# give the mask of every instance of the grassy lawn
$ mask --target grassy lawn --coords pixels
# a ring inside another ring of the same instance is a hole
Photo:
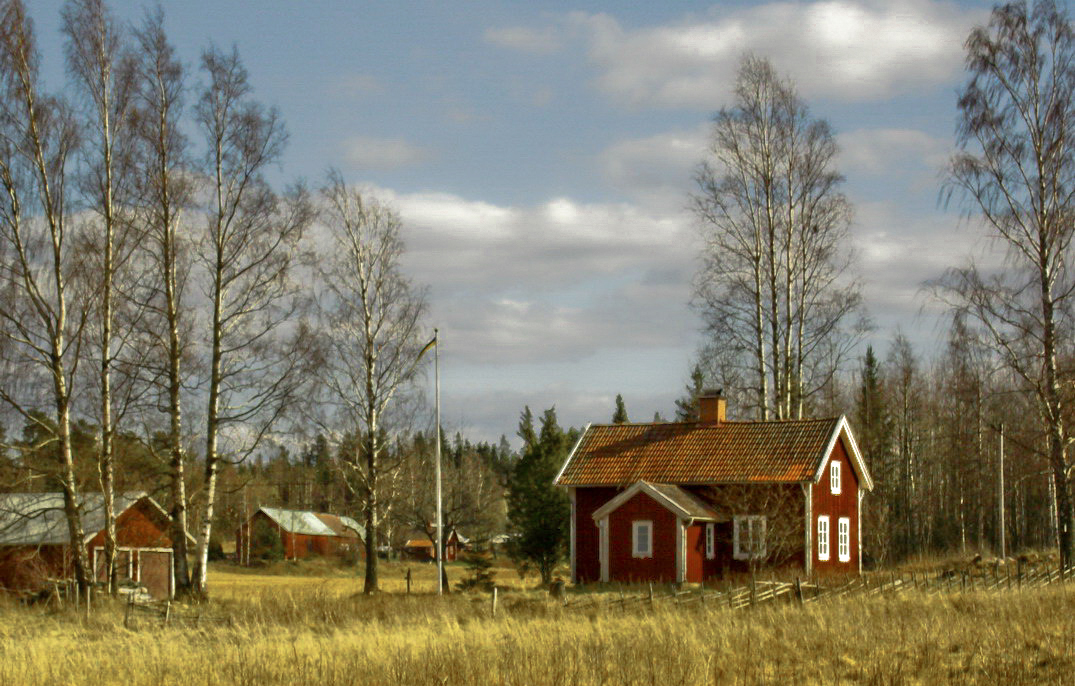
[[[519,587],[503,592],[499,614],[492,616],[488,594],[455,593],[442,599],[427,593],[362,596],[353,570],[302,568],[303,575],[281,575],[288,567],[250,571],[224,567],[213,568],[214,600],[206,607],[177,609],[178,616],[197,612],[226,620],[162,625],[159,619],[140,619],[130,631],[123,626],[123,605],[102,603],[89,618],[68,609],[0,605],[0,684],[36,684],[42,686],[157,686],[416,684],[819,684],[1075,684],[1075,583],[1000,593],[928,594],[915,591],[885,596],[856,596],[807,605],[777,604],[737,611],[711,605],[602,606],[568,612],[541,591]],[[382,570],[386,588],[396,588],[408,564],[388,563]],[[415,579],[432,588],[432,566],[410,564]]]

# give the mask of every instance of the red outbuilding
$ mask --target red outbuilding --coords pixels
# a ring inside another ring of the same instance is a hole
[[[287,560],[303,559],[316,555],[359,559],[363,553],[364,528],[352,518],[331,514],[266,507],[262,507],[236,530],[236,548],[238,562],[247,564],[266,555],[271,543],[279,539],[283,558]]]
[[[0,495],[0,587],[10,590],[40,590],[51,580],[73,579],[73,555],[62,493],[12,493]],[[145,493],[125,493],[115,496],[117,549],[116,564],[121,585],[140,586],[155,598],[171,598],[175,590],[170,519],[167,512]],[[83,543],[98,583],[107,580],[104,559],[105,521],[102,494],[84,494],[80,499],[81,520],[85,536]]]
[[[404,542],[401,551],[402,557],[419,561],[434,561],[436,557],[436,549],[433,541],[427,533],[420,531],[413,531]],[[445,562],[452,562],[457,560],[460,552],[465,546],[465,540],[453,529],[445,540],[444,547]]]
[[[586,428],[555,481],[568,490],[571,500],[571,570],[573,582],[610,581],[699,582],[766,566],[794,566],[810,572],[856,574],[861,571],[861,500],[873,484],[845,418],[742,422],[726,420],[726,401],[717,393],[708,392],[699,398],[699,422],[591,425]]]

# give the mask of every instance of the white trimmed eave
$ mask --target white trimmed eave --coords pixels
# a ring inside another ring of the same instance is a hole
[[[689,512],[674,502],[670,500],[650,483],[643,480],[640,480],[610,500],[594,512],[592,516],[596,522],[606,517],[640,492],[644,493],[677,516],[677,518],[697,521],[716,522],[716,518],[695,515]]]
[[[813,483],[819,483],[824,474],[825,469],[836,443],[842,435],[846,436],[847,444],[850,448],[850,458],[859,477],[860,487],[872,492],[874,485],[850,428],[849,423],[845,415],[841,415],[840,419],[821,457],[821,461],[813,479]]]
[[[569,453],[564,463],[554,479],[553,484],[560,487],[560,480],[564,472],[573,459],[582,441],[592,424],[591,423],[587,423],[572,449]]]

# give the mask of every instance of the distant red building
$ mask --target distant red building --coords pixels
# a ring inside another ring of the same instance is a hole
[[[339,556],[359,559],[363,554],[364,528],[352,518],[330,514],[262,507],[236,530],[236,542],[237,560],[242,564],[247,564],[266,555],[266,534],[279,538],[284,559],[291,560],[302,559],[314,556]]]
[[[11,590],[39,590],[51,580],[73,579],[73,554],[61,493],[0,493],[0,587]],[[115,501],[117,545],[116,562],[120,583],[144,587],[154,598],[170,598],[175,594],[172,541],[169,535],[170,519],[166,511],[145,493],[117,494]],[[105,526],[102,494],[85,494],[81,499],[82,523],[86,538],[83,542],[97,582],[106,581],[104,554]]]
[[[861,498],[873,485],[845,418],[752,422],[726,421],[724,398],[710,392],[700,398],[699,422],[588,425],[555,481],[568,490],[571,498],[571,562],[573,582],[634,581],[698,582],[763,566],[798,566],[806,572],[857,573],[861,571]]]
[[[404,543],[401,551],[403,556],[410,559],[421,561],[431,561],[436,559],[436,551],[434,543],[426,532],[414,531]],[[446,562],[455,561],[464,547],[465,543],[456,531],[452,530],[449,534],[444,545],[444,558]]]

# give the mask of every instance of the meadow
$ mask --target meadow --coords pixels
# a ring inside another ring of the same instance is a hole
[[[140,617],[126,630],[123,603],[99,603],[88,618],[72,609],[0,606],[0,684],[234,686],[381,684],[887,684],[1075,684],[1075,583],[1001,592],[927,594],[913,591],[875,597],[851,596],[813,604],[780,603],[736,611],[713,605],[676,606],[668,603],[622,609],[612,605],[572,611],[520,580],[501,594],[498,615],[492,616],[488,594],[453,593],[440,599],[426,590],[435,578],[428,566],[415,566],[411,596],[400,591],[405,566],[386,565],[383,578],[388,592],[369,598],[357,594],[361,583],[341,569],[308,570],[304,575],[281,574],[288,568],[253,571],[217,568],[211,579],[216,594],[197,625],[180,619],[165,626],[156,618]],[[196,612],[177,608],[178,618]]]

